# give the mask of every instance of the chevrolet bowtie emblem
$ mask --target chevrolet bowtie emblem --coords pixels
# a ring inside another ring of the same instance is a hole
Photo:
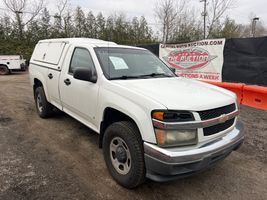
[[[227,121],[228,119],[229,121],[229,116],[228,116],[225,114],[224,114],[220,116],[219,121],[221,123],[223,123]]]

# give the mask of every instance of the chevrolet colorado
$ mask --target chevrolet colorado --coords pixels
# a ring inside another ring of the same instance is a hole
[[[242,144],[244,137],[243,125],[237,119],[239,112],[235,94],[229,91],[204,83],[176,76],[164,62],[147,50],[141,48],[118,45],[116,43],[93,39],[79,38],[64,38],[62,39],[52,39],[39,41],[34,50],[29,67],[30,79],[33,90],[37,111],[40,117],[45,118],[52,116],[53,107],[63,111],[87,126],[99,134],[99,145],[103,150],[104,157],[108,170],[115,181],[127,188],[133,188],[143,183],[146,177],[155,181],[167,181],[195,174],[209,168],[227,156]]]

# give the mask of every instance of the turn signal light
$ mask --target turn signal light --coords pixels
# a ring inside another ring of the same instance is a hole
[[[163,146],[165,144],[166,136],[164,135],[166,135],[164,130],[160,129],[155,129],[156,135],[156,137],[158,145]]]
[[[160,111],[156,111],[152,113],[152,118],[162,121],[164,120],[164,112]]]

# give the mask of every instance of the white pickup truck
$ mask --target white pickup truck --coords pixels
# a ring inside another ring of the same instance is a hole
[[[20,70],[24,71],[26,70],[26,66],[25,59],[20,55],[0,55],[0,75],[5,75],[9,74],[12,70]]]
[[[103,150],[106,165],[112,177],[121,185],[128,188],[133,188],[141,184],[146,177],[155,181],[167,181],[191,175],[207,169],[230,154],[242,144],[244,137],[243,125],[236,120],[239,112],[235,94],[231,92],[205,83],[178,77],[169,69],[167,65],[147,50],[140,48],[118,45],[114,43],[95,39],[73,38],[71,39],[53,39],[39,41],[34,50],[30,63],[29,72],[38,114],[43,118],[50,117],[54,107],[58,108],[100,134],[99,139],[99,145]]]

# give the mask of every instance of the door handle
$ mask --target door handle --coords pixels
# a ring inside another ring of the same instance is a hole
[[[68,78],[64,80],[64,82],[66,85],[70,85],[71,83],[70,78],[69,80]]]
[[[49,80],[50,79],[54,78],[53,77],[53,76],[50,72],[48,75]]]

